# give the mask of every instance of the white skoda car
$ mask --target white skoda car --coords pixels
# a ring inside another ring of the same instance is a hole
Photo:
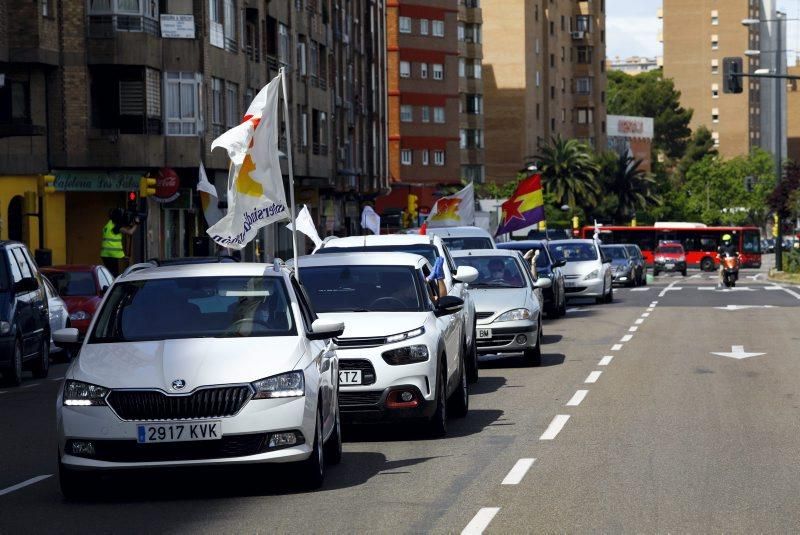
[[[433,301],[430,283],[425,280],[431,269],[429,263],[421,256],[404,253],[366,252],[316,255],[299,259],[300,277],[315,308],[324,320],[346,323],[344,334],[337,339],[339,362],[340,410],[345,421],[356,422],[418,419],[426,421],[432,436],[443,436],[446,432],[448,409],[455,417],[467,415],[469,399],[466,354],[467,336],[458,315],[465,303],[459,297],[445,296]],[[469,267],[461,272],[469,277]]]
[[[118,278],[108,291],[83,343],[78,343],[77,329],[62,329],[53,336],[58,345],[79,347],[57,400],[58,450],[61,488],[67,498],[79,498],[92,489],[98,472],[124,469],[260,463],[300,462],[300,475],[311,488],[322,484],[325,464],[339,462],[341,455],[340,420],[338,410],[338,361],[331,339],[342,334],[343,324],[317,319],[300,286],[284,267],[259,264],[207,263],[169,266],[141,265]]]

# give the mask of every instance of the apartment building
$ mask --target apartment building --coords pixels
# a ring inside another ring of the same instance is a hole
[[[607,70],[619,71],[634,76],[645,72],[649,72],[657,69],[661,67],[661,57],[648,57],[632,56],[627,58],[616,57],[612,59],[607,60]]]
[[[770,152],[781,142],[785,155],[786,121],[782,121],[782,134],[776,134],[777,103],[785,103],[786,95],[784,82],[771,80],[743,79],[744,92],[740,94],[725,94],[723,90],[723,58],[728,57],[744,57],[744,72],[752,72],[760,68],[775,69],[776,63],[781,72],[785,72],[785,53],[781,62],[776,61],[776,13],[774,0],[732,0],[725,2],[713,0],[665,0],[659,15],[663,22],[662,38],[664,49],[664,76],[674,80],[676,89],[680,91],[682,105],[695,111],[690,126],[694,129],[703,125],[710,130],[720,153],[728,158],[746,154],[754,147],[760,147]],[[766,22],[753,25],[743,25],[744,19],[759,19]]]
[[[476,183],[483,183],[485,178],[484,133],[484,110],[482,73],[481,69],[483,53],[482,48],[482,15],[480,0],[460,0],[458,11],[459,71],[461,178]]]
[[[549,0],[483,0],[483,78],[485,109],[486,179],[502,182],[514,179],[518,172],[534,160],[540,146],[556,134],[566,138],[576,138],[596,147],[605,147],[606,114],[605,105],[606,75],[605,0],[577,0],[568,2]]]
[[[98,262],[100,232],[110,208],[130,206],[142,175],[158,177],[157,195],[134,207],[147,210],[146,230],[134,244],[133,257],[175,257],[206,252],[205,223],[194,192],[201,160],[224,205],[229,163],[224,150],[210,151],[211,140],[238,123],[253,97],[282,67],[286,69],[290,119],[281,115],[280,150],[292,150],[298,202],[308,204],[323,234],[357,231],[361,201],[387,190],[385,13],[384,0],[161,0],[75,0],[71,2],[0,0],[0,151],[0,218],[4,219],[1,237],[26,240],[33,249],[42,246],[52,249],[54,262]],[[45,226],[44,244],[37,241],[37,219],[23,216],[19,206],[45,173],[56,175],[56,193],[38,195]],[[249,257],[288,256],[291,247],[289,234],[278,225],[266,228],[247,253]],[[291,119],[291,147],[286,136],[286,122]]]

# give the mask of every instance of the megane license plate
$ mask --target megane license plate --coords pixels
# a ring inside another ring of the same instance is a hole
[[[192,441],[218,440],[222,438],[221,421],[207,421],[209,422],[181,423],[158,423],[137,425],[137,442],[142,444],[153,443]]]
[[[490,329],[483,329],[479,328],[478,330],[477,328],[477,338],[480,339],[491,339],[492,337],[492,330]]]
[[[362,385],[362,374],[361,370],[340,370],[339,373],[339,381],[340,385]]]

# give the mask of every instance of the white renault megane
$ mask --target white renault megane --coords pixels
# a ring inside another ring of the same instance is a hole
[[[299,461],[303,477],[311,488],[322,484],[325,464],[339,462],[342,453],[338,404],[338,360],[331,339],[343,333],[343,323],[318,320],[301,287],[285,268],[260,264],[210,263],[192,265],[146,266],[119,277],[111,287],[82,344],[75,329],[61,329],[53,337],[61,346],[77,345],[81,350],[69,369],[57,401],[58,446],[61,488],[67,498],[81,497],[101,470]]]

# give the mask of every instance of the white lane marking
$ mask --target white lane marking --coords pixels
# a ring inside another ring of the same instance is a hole
[[[34,384],[29,384],[21,386],[19,387],[22,388],[29,388],[33,387],[40,386],[41,383],[32,383]]]
[[[695,274],[689,277],[693,279],[697,278],[701,278],[703,276],[699,274]]]
[[[652,303],[651,301],[650,307],[654,307],[657,306],[658,302],[659,301],[653,301]]]
[[[588,384],[596,383],[602,373],[601,371],[592,371],[587,377],[584,382]]]
[[[556,438],[556,437],[566,424],[570,417],[569,415],[556,415],[553,419],[544,433],[540,436],[540,440],[552,440]]]
[[[460,535],[481,535],[499,511],[501,509],[497,507],[485,507],[480,509],[476,515],[462,531]]]
[[[718,288],[715,286],[705,287],[701,286],[697,288],[700,291],[708,291],[715,290]]]
[[[651,290],[651,288],[649,287],[644,287],[640,288],[634,288],[630,290],[633,292],[646,292]]]
[[[621,338],[620,342],[625,343],[629,341],[633,338],[633,335],[627,334],[629,335],[625,335]]]
[[[599,365],[602,366],[607,366],[612,361],[613,357],[614,356],[605,356],[599,361]]]
[[[0,394],[5,394],[9,392],[6,391],[0,391]]]
[[[520,483],[528,471],[534,463],[536,459],[534,458],[522,458],[517,461],[501,483],[503,485],[516,485]]]
[[[788,288],[782,288],[785,292],[794,297],[798,299],[800,299],[800,294]]]
[[[614,351],[618,351],[622,349],[622,344],[616,344],[612,346],[611,350]]]
[[[47,474],[45,475],[40,475],[27,480],[12,486],[5,489],[0,490],[0,496],[8,494],[25,487],[31,485],[48,478],[52,477],[53,474]]]
[[[783,290],[784,288],[780,286],[767,286],[763,289],[768,290],[773,290],[771,291],[778,290]]]
[[[566,404],[566,406],[578,406],[585,398],[588,393],[588,390],[577,390],[573,396]]]
[[[659,293],[658,297],[660,298],[665,296],[668,291],[677,290],[682,289],[680,288],[674,288],[678,281],[673,281],[665,288]],[[657,301],[654,301],[655,304],[657,304]],[[656,305],[652,305],[650,306],[654,306]]]
[[[640,325],[644,322],[644,318],[637,318],[639,319],[635,320],[635,324]]]
[[[570,308],[565,311],[568,313],[582,312],[586,310],[582,308]]]
[[[638,327],[637,326],[633,326],[629,328],[629,332],[636,332],[638,331]]]

